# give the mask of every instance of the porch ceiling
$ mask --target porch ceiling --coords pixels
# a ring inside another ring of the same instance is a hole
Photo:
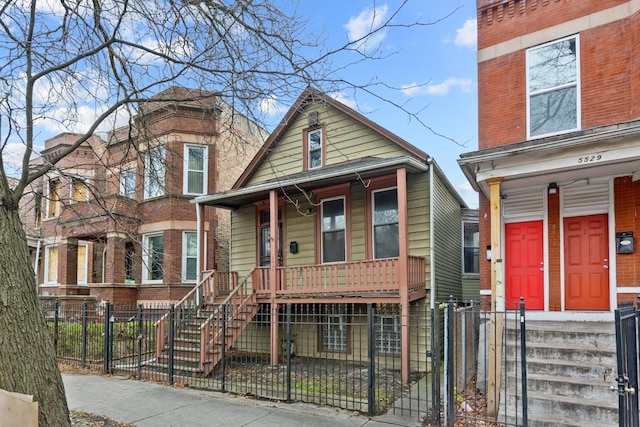
[[[271,190],[288,191],[295,189],[312,190],[318,188],[352,181],[359,177],[364,179],[387,174],[403,167],[410,173],[425,172],[429,166],[415,158],[403,156],[391,158],[365,158],[352,162],[343,163],[297,174],[281,177],[251,186],[225,192],[201,196],[194,198],[191,203],[206,205],[229,209],[236,209],[244,205],[268,198]]]

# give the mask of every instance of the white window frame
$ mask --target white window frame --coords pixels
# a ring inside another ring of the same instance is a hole
[[[56,265],[56,278],[53,282],[49,280],[50,266],[50,252],[53,248],[57,251],[56,262],[58,261],[60,254],[59,247],[56,243],[55,245],[45,245],[45,266],[44,271],[43,284],[48,285],[58,285],[58,279],[57,281],[59,271],[58,270],[58,265]]]
[[[135,199],[136,176],[136,172],[134,168],[125,169],[121,170],[120,177],[120,195],[131,199]],[[133,181],[132,184],[134,185],[130,188],[128,187],[126,182],[128,177],[131,177]]]
[[[198,195],[207,194],[208,188],[208,147],[203,145],[187,144],[184,146],[183,173],[183,194],[188,195]],[[189,169],[189,154],[191,149],[198,150],[203,150],[203,170]],[[189,191],[189,173],[191,172],[202,173],[202,191],[200,192]]]
[[[166,151],[164,147],[160,146],[149,149],[145,156],[144,187],[144,199],[146,199],[163,196],[165,194],[166,186]],[[150,187],[153,182],[157,183],[157,187],[156,191],[152,192]],[[152,159],[160,159],[160,165],[152,165]],[[152,177],[151,171],[155,172]]]
[[[381,259],[381,257],[378,257],[376,253],[376,235],[375,230],[377,226],[385,226],[397,224],[399,228],[399,217],[398,218],[398,222],[394,223],[383,223],[377,224],[375,218],[376,209],[375,194],[378,193],[394,190],[396,190],[396,207],[399,216],[399,209],[397,194],[397,187],[393,186],[395,187],[391,187],[380,189],[375,190],[371,192],[371,234],[372,250],[372,254],[374,259]],[[398,253],[399,251],[399,235],[398,237]]]
[[[196,283],[198,279],[198,247],[197,240],[198,238],[197,231],[183,231],[182,246],[182,283]],[[195,278],[191,279],[187,278],[187,268],[189,259],[195,260],[196,266],[196,274]],[[196,240],[196,252],[194,255],[190,255],[186,252],[188,247],[187,242],[189,236],[193,236]]]
[[[88,268],[89,250],[89,246],[87,242],[79,242],[78,244],[78,248],[83,247],[84,247],[85,253],[84,267],[85,275],[84,280],[80,280],[80,277],[76,275],[77,279],[77,284],[80,285],[86,285],[88,284],[88,280],[89,272]],[[77,262],[77,271],[80,266],[80,262]]]
[[[527,113],[526,117],[527,135],[528,139],[536,139],[580,130],[581,126],[581,89],[580,66],[580,39],[578,34],[576,34],[533,47],[527,49],[526,54],[526,107]],[[565,84],[542,90],[533,93],[530,88],[530,54],[536,50],[548,47],[571,39],[575,39],[576,57],[576,74],[574,82]],[[575,128],[565,129],[558,131],[534,135],[531,134],[531,98],[536,95],[562,90],[570,87],[576,87],[576,124]]]
[[[321,200],[320,230],[321,234],[320,238],[321,242],[321,255],[322,263],[332,263],[347,262],[347,226],[348,228],[346,209],[347,209],[345,196],[339,196]],[[324,236],[325,232],[335,232],[342,230],[344,233],[344,239],[345,243],[344,252],[344,260],[325,261],[324,256]],[[330,202],[337,200],[342,200],[343,211],[344,221],[344,228],[340,229],[325,230],[324,223],[324,206],[325,202]]]
[[[151,233],[143,235],[143,270],[142,283],[144,284],[163,283],[164,279],[164,268],[165,270],[164,256],[166,252],[166,246],[163,231],[158,233]],[[149,247],[149,240],[155,237],[163,237],[163,260],[161,266],[163,270],[161,279],[151,279],[150,277],[152,273],[152,266],[151,264],[152,260],[150,256]]]
[[[315,169],[319,168],[323,166],[323,151],[324,149],[323,130],[322,126],[317,128],[311,129],[306,132],[307,158],[307,170]],[[311,140],[311,136],[319,132],[320,140],[320,144],[319,148],[312,150]],[[320,164],[316,166],[311,166],[311,156],[312,152],[320,152]]]
[[[400,315],[390,315],[380,314],[378,317],[378,329],[376,332],[376,350],[382,354],[401,354],[401,332]],[[384,320],[389,320],[393,321],[391,325],[386,324]],[[390,326],[391,330],[386,329]]]
[[[462,274],[466,276],[479,276],[480,260],[480,255],[479,232],[479,225],[478,221],[463,220],[462,223]],[[465,248],[476,248],[477,252],[477,262],[478,272],[467,272]],[[478,237],[477,246],[465,246],[466,238],[465,234],[466,230],[465,225],[467,224],[473,224],[478,226]]]

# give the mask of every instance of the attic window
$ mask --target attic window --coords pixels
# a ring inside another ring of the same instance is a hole
[[[321,127],[305,130],[305,155],[306,159],[305,164],[307,170],[322,167],[324,162],[324,141],[323,128]]]

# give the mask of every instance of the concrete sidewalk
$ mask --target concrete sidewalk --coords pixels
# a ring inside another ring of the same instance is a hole
[[[250,399],[221,393],[166,386],[154,383],[127,379],[120,377],[106,377],[95,375],[79,375],[63,374],[69,409],[104,415],[115,420],[134,424],[139,427],[152,426],[208,426],[222,424],[229,426],[302,427],[329,426],[359,427],[420,426],[418,420],[387,416],[376,418],[368,418],[355,412],[308,404],[295,403],[291,404]]]

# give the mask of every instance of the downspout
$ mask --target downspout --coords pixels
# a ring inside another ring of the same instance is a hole
[[[196,248],[197,254],[196,260],[197,268],[196,293],[195,297],[198,307],[200,307],[201,299],[199,283],[202,278],[201,275],[203,271],[203,257],[201,253],[201,236],[202,238],[201,214],[200,203],[196,203],[195,207],[196,209],[196,232],[197,236],[196,240],[197,244]]]
[[[39,272],[38,268],[40,255],[41,247],[41,243],[42,239],[38,238],[37,242],[36,251],[34,262],[34,271],[36,287],[36,293],[39,294],[38,276]]]
[[[429,167],[429,243],[429,249],[430,293],[430,308],[432,311],[435,307],[435,283],[434,264],[435,260],[434,251],[435,248],[434,241],[434,175],[433,158],[429,157],[426,162]]]

